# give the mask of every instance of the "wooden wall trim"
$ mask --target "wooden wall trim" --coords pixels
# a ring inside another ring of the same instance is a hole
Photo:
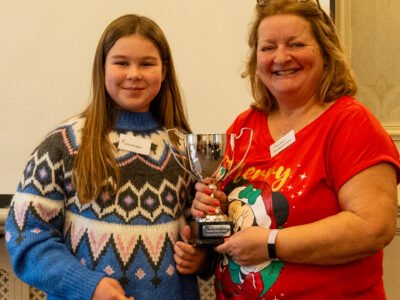
[[[396,235],[399,236],[400,236],[400,205],[398,205],[397,210],[397,220]]]

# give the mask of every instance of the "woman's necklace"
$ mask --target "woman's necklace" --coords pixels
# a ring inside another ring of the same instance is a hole
[[[283,120],[281,119],[277,116],[269,116],[268,119],[268,125],[270,133],[274,140],[280,139],[281,138],[291,132],[296,132],[296,131],[299,127],[301,122],[295,120],[293,121]]]

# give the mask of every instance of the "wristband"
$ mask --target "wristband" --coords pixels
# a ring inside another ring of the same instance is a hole
[[[270,234],[269,234],[267,247],[269,258],[272,260],[279,260],[277,256],[276,251],[275,243],[277,235],[279,230],[277,229],[272,229],[271,231],[270,229]]]

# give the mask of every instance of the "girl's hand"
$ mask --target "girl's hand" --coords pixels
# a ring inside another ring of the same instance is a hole
[[[117,280],[111,278],[105,277],[104,278],[100,280],[95,290],[93,295],[92,300],[134,300],[134,297],[127,297],[125,296],[125,292]]]
[[[207,249],[203,248],[197,248],[185,242],[177,241],[174,246],[175,253],[174,258],[176,265],[177,270],[182,274],[194,274],[198,272],[204,265],[207,253]],[[191,230],[189,226],[185,225],[182,229],[181,234],[184,241],[189,240],[191,236]]]

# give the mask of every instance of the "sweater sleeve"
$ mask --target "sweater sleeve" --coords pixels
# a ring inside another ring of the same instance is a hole
[[[69,158],[68,149],[64,147],[59,134],[50,134],[35,150],[30,157],[24,171],[16,193],[13,198],[9,214],[6,223],[6,245],[11,258],[11,264],[16,275],[26,283],[39,289],[50,295],[72,300],[77,299],[90,299],[99,281],[103,278],[105,274],[89,270],[78,261],[68,248],[63,236],[64,214],[64,205],[69,184],[65,172],[65,166]]]

